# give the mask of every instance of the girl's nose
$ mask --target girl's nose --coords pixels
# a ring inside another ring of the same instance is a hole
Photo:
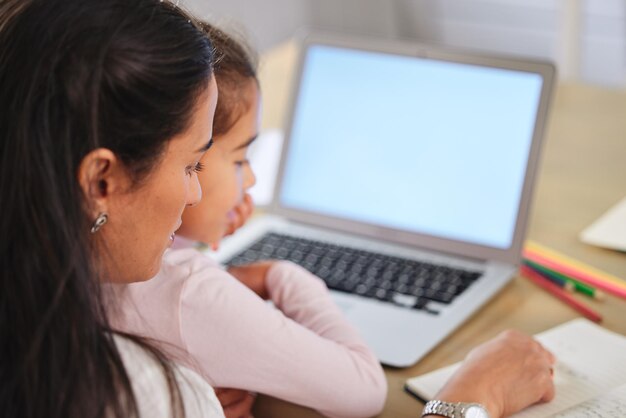
[[[248,190],[256,184],[256,177],[252,168],[249,163],[245,165],[244,169],[244,173],[243,186],[244,190]]]

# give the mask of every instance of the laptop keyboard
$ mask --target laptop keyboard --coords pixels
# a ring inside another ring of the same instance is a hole
[[[448,304],[469,287],[482,273],[392,256],[311,240],[273,233],[269,233],[242,252],[230,259],[226,264],[235,266],[268,259],[288,260],[298,264],[325,281],[329,289],[350,293],[391,303],[408,308],[422,310],[434,314],[439,312],[428,306],[428,302],[433,301]]]

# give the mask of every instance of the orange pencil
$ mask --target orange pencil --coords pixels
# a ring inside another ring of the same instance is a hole
[[[580,313],[587,318],[595,322],[602,322],[602,316],[593,310],[577,300],[562,289],[528,267],[526,266],[521,266],[520,269],[521,274],[536,284]]]

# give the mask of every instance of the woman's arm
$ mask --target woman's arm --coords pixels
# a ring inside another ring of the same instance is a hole
[[[515,331],[505,331],[495,338],[475,348],[467,357],[459,370],[455,373],[434,399],[453,403],[460,402],[479,403],[485,406],[492,418],[506,417],[532,404],[551,400],[555,395],[552,377],[552,367],[555,361],[554,356],[530,337]],[[434,417],[438,415],[427,415]]]

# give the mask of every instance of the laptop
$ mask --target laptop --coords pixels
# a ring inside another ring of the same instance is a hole
[[[550,63],[477,55],[413,43],[314,34],[303,41],[272,205],[222,244],[216,256],[222,263],[234,265],[265,259],[287,259],[299,264],[325,281],[336,303],[358,330],[383,364],[398,367],[412,366],[480,308],[514,277],[519,263],[555,70]]]

